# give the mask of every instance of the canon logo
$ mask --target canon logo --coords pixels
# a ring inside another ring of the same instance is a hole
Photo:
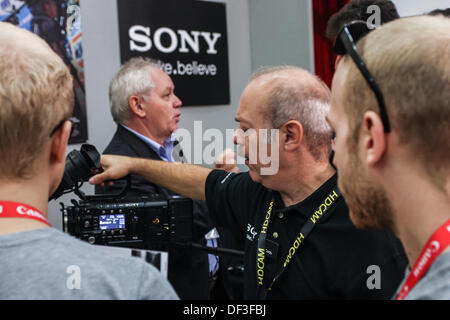
[[[18,213],[22,215],[26,215],[34,217],[42,218],[42,215],[38,212],[30,208],[27,208],[23,206],[18,206],[16,210],[17,212]]]
[[[131,51],[145,52],[151,50],[153,46],[159,51],[163,53],[171,53],[178,49],[178,52],[185,53],[193,52],[195,53],[199,53],[201,40],[206,44],[208,48],[206,51],[207,54],[217,54],[216,45],[218,40],[222,35],[219,33],[214,33],[202,31],[188,31],[180,29],[175,31],[167,27],[161,27],[156,30],[151,38],[151,28],[140,25],[135,25],[130,27],[128,33],[130,39],[129,44]],[[161,39],[163,36],[169,40],[164,46]]]

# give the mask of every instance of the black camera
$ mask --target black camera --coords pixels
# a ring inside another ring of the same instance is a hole
[[[192,248],[214,254],[232,256],[243,258],[244,252],[231,249],[206,247],[192,242],[193,234],[193,203],[191,199],[175,195],[167,197],[159,194],[136,197],[127,196],[130,186],[130,176],[125,177],[126,185],[118,194],[86,195],[80,189],[83,183],[96,174],[103,171],[100,164],[100,155],[94,146],[87,144],[83,144],[79,151],[75,150],[69,153],[66,159],[65,169],[62,182],[49,200],[57,199],[62,195],[73,191],[80,199],[79,201],[72,199],[72,206],[66,206],[61,202],[61,209],[63,220],[63,230],[68,233],[80,239],[93,244],[141,249],[166,251],[172,246],[183,248]]]
[[[63,220],[63,230],[76,237],[93,244],[153,250],[167,250],[171,244],[184,244],[192,240],[193,230],[193,205],[191,199],[178,196],[165,197],[161,195],[154,195],[135,197],[130,198],[126,195],[130,187],[130,178],[126,177],[126,186],[117,194],[93,195],[85,195],[80,189],[81,185],[91,177],[102,170],[100,163],[100,155],[94,146],[87,144],[82,144],[80,151],[74,150],[67,155],[63,178],[58,188],[49,199],[56,199],[66,193],[73,192],[79,196],[79,201],[71,200],[73,206],[66,206],[61,202],[61,209]]]
[[[71,151],[66,157],[65,168],[62,180],[60,184],[49,200],[54,200],[66,193],[79,190],[80,185],[79,184],[87,180],[94,175],[102,171],[100,163],[100,155],[94,146],[87,144],[83,144],[80,149],[80,151],[76,150]]]
[[[62,206],[63,222],[63,230],[68,233],[80,239],[93,244],[153,250],[167,251],[170,245],[192,241],[193,218],[192,213],[192,200],[177,196],[173,196],[167,199],[160,195],[152,195],[133,199],[129,198],[120,198],[116,200],[98,199],[94,201],[83,201],[79,202],[73,201],[73,206]]]

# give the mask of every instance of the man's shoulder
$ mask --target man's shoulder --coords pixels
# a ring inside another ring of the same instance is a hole
[[[72,261],[73,262],[77,261],[86,266],[91,265],[97,269],[105,269],[130,268],[135,271],[142,269],[143,265],[140,260],[118,254],[107,252],[104,247],[92,245],[78,239],[54,228],[47,228],[45,229],[36,230],[36,246],[39,246],[41,253],[47,254],[48,258],[57,260],[64,263]],[[34,235],[28,236],[31,241]],[[22,245],[26,246],[27,242]]]
[[[120,155],[132,157],[137,157],[157,160],[161,160],[157,153],[151,148],[140,138],[130,131],[119,125],[116,132],[107,146],[103,152],[103,154]]]
[[[212,170],[208,176],[206,182],[206,199],[216,199],[217,196],[223,196],[230,197],[236,202],[248,204],[261,201],[261,199],[268,197],[272,197],[272,191],[261,184],[253,180],[248,172],[238,173],[228,172],[221,170]]]
[[[432,265],[426,274],[406,297],[409,300],[450,300],[450,250],[440,255]]]
[[[103,152],[103,154],[126,155],[131,155],[136,152],[134,152],[130,144],[130,143],[133,138],[132,134],[124,131],[126,130],[118,126],[117,130],[109,143]]]
[[[236,173],[232,172],[228,172],[221,170],[215,169],[210,172],[207,178],[207,183],[213,184],[217,184],[219,186],[226,186],[230,184],[235,185],[235,184],[248,187],[255,188],[259,188],[266,189],[260,184],[253,181],[248,172]]]
[[[270,191],[260,184],[253,181],[248,172],[244,173],[238,173],[228,172],[221,170],[213,170],[207,177],[205,188],[206,199],[208,206],[209,212],[214,218],[218,224],[227,227],[234,226],[237,220],[240,227],[239,232],[245,229],[249,220],[257,211],[255,208],[261,204]],[[225,212],[229,214],[222,214]]]
[[[7,240],[14,242],[15,249],[20,248],[20,255],[10,251],[9,258],[19,264],[26,254],[26,263],[34,266],[38,265],[45,271],[45,275],[41,275],[35,271],[29,270],[29,280],[33,282],[35,286],[42,287],[44,296],[51,298],[57,295],[63,299],[67,298],[82,299],[139,299],[143,298],[166,299],[176,299],[176,295],[155,267],[140,260],[132,257],[106,251],[107,248],[93,246],[53,228],[47,228],[14,235]],[[45,288],[66,283],[72,273],[74,277],[78,274],[83,290],[63,290],[64,286],[59,286],[56,291],[50,292]],[[36,293],[30,291],[28,296],[34,297]],[[161,292],[156,292],[152,287],[158,288]]]

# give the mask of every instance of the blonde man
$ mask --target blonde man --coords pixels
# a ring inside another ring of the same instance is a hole
[[[7,23],[0,23],[0,235],[0,299],[177,299],[175,292],[154,268],[140,260],[106,255],[102,251],[51,228],[47,218],[47,200],[59,184],[64,170],[66,145],[70,134],[71,124],[68,120],[71,115],[73,106],[73,94],[72,79],[65,65],[43,40],[31,33]]]
[[[357,44],[357,50],[379,87],[379,91],[383,95],[386,113],[383,112],[381,96],[373,94],[354,61],[355,54],[347,56],[339,63],[333,82],[332,106],[327,120],[336,132],[335,146],[335,164],[339,171],[339,184],[349,206],[351,219],[358,228],[379,228],[391,230],[400,238],[407,253],[412,270],[399,289],[396,299],[450,299],[450,232],[450,20],[443,17],[414,17],[394,21],[371,33]]]

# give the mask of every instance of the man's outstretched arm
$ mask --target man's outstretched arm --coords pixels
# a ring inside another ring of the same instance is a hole
[[[105,171],[92,177],[89,181],[92,184],[101,184],[108,180],[116,180],[130,174],[138,175],[160,186],[170,190],[180,195],[190,198],[204,200],[205,198],[205,185],[208,174],[212,171],[211,169],[189,164],[173,163],[164,161],[152,160],[110,155],[102,155],[101,160],[101,165]]]

